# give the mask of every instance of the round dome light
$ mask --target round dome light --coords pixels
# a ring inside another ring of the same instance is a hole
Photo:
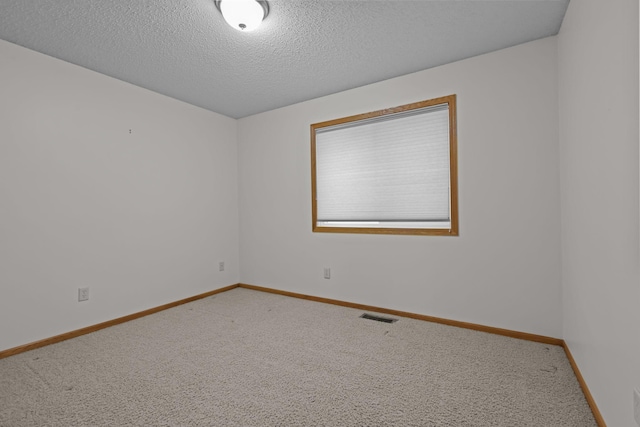
[[[219,9],[225,20],[231,27],[241,31],[251,31],[257,28],[268,14],[269,9],[267,1],[247,0],[216,0],[214,5]]]

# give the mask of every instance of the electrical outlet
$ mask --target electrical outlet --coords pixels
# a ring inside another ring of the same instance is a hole
[[[330,279],[331,277],[331,269],[326,267],[324,269],[324,279]]]
[[[640,425],[640,390],[636,389],[634,391],[634,418],[639,427]]]
[[[84,287],[86,288],[78,288],[78,301],[80,302],[89,300],[89,287]]]
[[[224,261],[220,261],[219,264],[219,271],[224,271],[225,269],[225,263]]]

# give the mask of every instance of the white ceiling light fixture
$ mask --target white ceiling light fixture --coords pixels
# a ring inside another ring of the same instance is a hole
[[[256,29],[267,16],[269,12],[269,6],[266,0],[213,0],[216,6],[223,16],[225,20],[231,27],[244,32]]]

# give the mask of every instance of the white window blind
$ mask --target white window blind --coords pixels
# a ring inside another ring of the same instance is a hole
[[[450,213],[449,104],[442,104],[424,108],[316,129],[316,187],[317,219],[318,225],[345,226],[382,227],[424,227],[449,228],[451,219]]]

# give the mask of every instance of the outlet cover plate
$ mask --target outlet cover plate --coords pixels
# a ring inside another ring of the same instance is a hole
[[[634,391],[634,418],[639,427],[640,425],[640,390],[636,389]]]
[[[79,302],[86,301],[89,299],[89,288],[87,287],[83,288],[78,288],[78,300]]]
[[[324,279],[330,279],[331,277],[331,269],[326,267],[324,269]]]

